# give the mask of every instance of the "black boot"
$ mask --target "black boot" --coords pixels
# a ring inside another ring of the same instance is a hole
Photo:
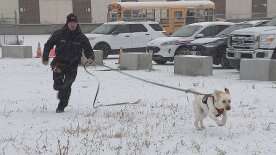
[[[60,113],[64,112],[64,108],[58,105],[57,110],[56,108],[56,113]]]
[[[64,112],[64,109],[67,105],[67,103],[63,101],[60,101],[56,110],[56,113],[60,113]]]

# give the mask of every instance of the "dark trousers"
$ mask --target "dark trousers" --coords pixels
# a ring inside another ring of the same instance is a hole
[[[58,91],[58,95],[57,96],[59,100],[60,100],[58,105],[58,109],[64,109],[68,104],[69,99],[70,97],[71,91],[71,87],[76,78],[77,74],[77,67],[73,67],[75,68],[68,68],[65,70],[60,71],[62,72],[57,72],[53,71],[53,77],[54,83],[53,88]]]

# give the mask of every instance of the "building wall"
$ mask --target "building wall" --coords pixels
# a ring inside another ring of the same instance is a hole
[[[18,6],[19,8],[18,4],[18,0],[0,0],[0,18],[16,18],[15,16],[17,16],[17,21],[18,23],[18,15],[19,17],[18,10],[19,12]]]
[[[67,14],[73,12],[72,5],[72,0],[39,0],[40,10],[40,24],[61,24],[65,22],[65,18]],[[226,19],[245,18],[251,18],[252,14],[252,0],[226,0]],[[107,12],[107,8],[108,4],[113,3],[111,2],[115,0],[91,0],[91,5],[92,23],[101,23],[106,22]],[[0,0],[0,23],[2,18],[15,18],[11,20],[13,20],[17,17],[17,22],[18,24],[19,10],[19,3],[18,5],[19,0]],[[267,0],[267,13],[268,17],[272,17],[276,16],[276,0]],[[140,1],[167,1],[165,0],[137,0]]]
[[[252,0],[227,0],[226,3],[226,18],[228,19],[245,18],[251,18],[252,12]]]
[[[72,6],[72,0],[40,0],[39,4],[40,6],[40,20],[41,24],[50,24],[54,23],[57,24],[61,24],[66,22],[66,16],[73,11]]]
[[[268,17],[272,17],[276,16],[276,0],[267,0],[268,5],[267,6],[268,11],[267,12]]]
[[[102,23],[107,21],[107,10],[108,4],[111,4],[113,0],[91,0],[91,4],[92,12],[91,10],[92,16],[92,23]]]

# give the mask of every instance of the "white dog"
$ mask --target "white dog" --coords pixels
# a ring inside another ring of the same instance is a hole
[[[227,116],[226,111],[230,110],[231,108],[231,98],[229,90],[225,87],[225,91],[215,91],[213,94],[209,95],[195,95],[195,99],[193,104],[195,119],[194,126],[195,124],[196,129],[200,130],[205,128],[203,124],[203,119],[207,117],[207,115],[212,119],[215,121],[218,126],[222,126],[226,124]],[[221,118],[218,117],[222,116],[221,117]]]

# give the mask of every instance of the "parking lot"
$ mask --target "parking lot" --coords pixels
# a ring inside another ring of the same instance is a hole
[[[52,88],[52,74],[50,68],[42,65],[39,59],[6,59],[0,59],[0,70],[1,74],[0,81],[1,96],[0,117],[1,124],[0,132],[1,136],[0,146],[2,151],[17,154],[35,154],[39,152],[46,154],[52,154],[57,152],[58,147],[67,148],[71,154],[84,154],[88,152],[95,154],[115,154],[119,152],[123,154],[217,154],[275,154],[276,135],[274,131],[276,127],[275,112],[275,83],[271,82],[247,81],[239,81],[239,71],[231,69],[223,69],[215,67],[213,76],[205,77],[196,77],[173,75],[173,64],[161,65],[154,65],[152,71],[145,70],[135,71],[124,71],[130,74],[149,80],[180,88],[192,88],[201,92],[211,92],[217,89],[229,88],[232,96],[232,109],[229,113],[229,118],[225,127],[217,127],[213,121],[207,119],[206,124],[207,128],[203,131],[194,130],[192,107],[193,95],[147,84],[125,76],[113,71],[93,71],[104,69],[103,67],[88,67],[88,70],[95,74],[100,81],[101,85],[98,98],[97,105],[129,101],[141,100],[140,104],[97,108],[93,109],[92,104],[97,84],[95,79],[84,71],[82,67],[79,67],[78,77],[74,84],[69,106],[63,114],[56,114],[55,109],[57,104],[56,93]],[[116,68],[118,59],[103,60],[106,65]]]

